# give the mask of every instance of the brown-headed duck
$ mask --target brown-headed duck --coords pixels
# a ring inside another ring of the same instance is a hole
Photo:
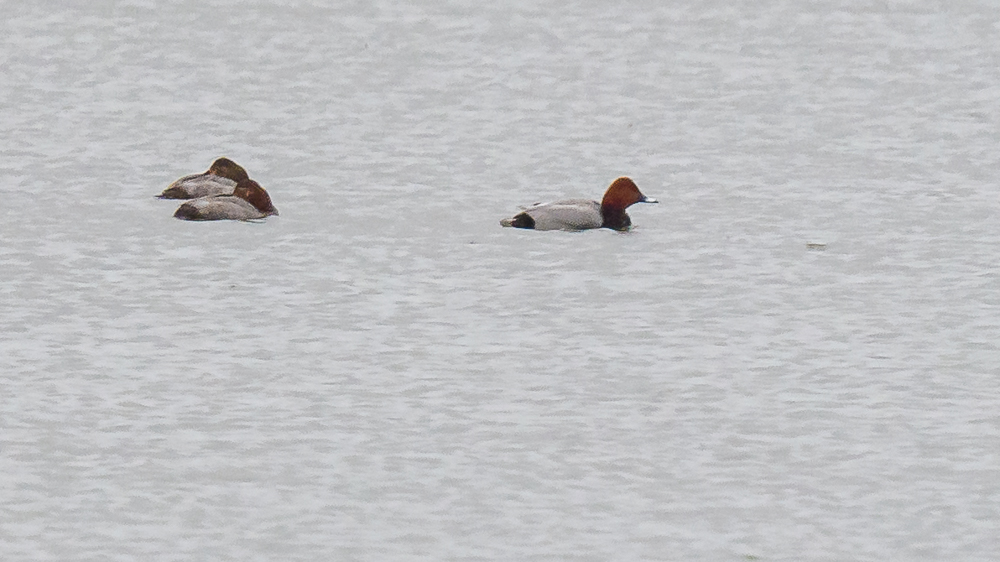
[[[501,226],[540,230],[567,230],[571,231],[601,228],[608,228],[619,231],[629,230],[632,221],[625,210],[634,203],[658,203],[655,199],[647,197],[641,193],[634,182],[629,177],[620,177],[611,184],[605,193],[601,202],[583,199],[569,199],[546,203],[537,203],[510,218],[502,219]]]
[[[271,215],[278,215],[278,211],[273,205],[268,193],[255,180],[243,179],[238,182],[231,195],[220,195],[197,198],[183,203],[175,212],[174,217],[187,220],[247,220],[262,219]]]
[[[183,177],[175,181],[157,197],[165,199],[189,199],[210,196],[231,194],[239,181],[250,178],[244,168],[227,158],[218,158],[206,172]]]

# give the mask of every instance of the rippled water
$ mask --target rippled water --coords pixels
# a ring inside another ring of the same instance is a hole
[[[0,474],[0,555],[7,560],[987,560],[1000,551],[1000,292],[996,178],[1000,87],[1000,8],[989,2],[844,2],[549,3],[359,3],[114,2],[11,4],[0,27]],[[281,214],[262,223],[188,223],[171,218],[176,203],[153,198],[171,181],[225,155],[242,164],[268,189]],[[558,197],[599,197],[612,178],[626,173],[662,204],[633,207],[633,232],[542,233],[500,228],[498,221],[522,205]]]

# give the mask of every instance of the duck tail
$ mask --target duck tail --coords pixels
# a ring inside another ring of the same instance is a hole
[[[526,229],[535,229],[535,221],[528,213],[522,212],[511,218],[503,219],[500,224],[505,227],[512,227]]]
[[[187,203],[180,206],[173,215],[176,218],[186,220],[201,220],[202,216],[196,207]]]

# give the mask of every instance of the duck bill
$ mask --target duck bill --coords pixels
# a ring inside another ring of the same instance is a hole
[[[658,203],[658,200],[654,198],[643,196],[643,198],[638,202],[647,203]]]

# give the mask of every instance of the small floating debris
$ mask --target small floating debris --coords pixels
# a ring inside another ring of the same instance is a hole
[[[826,243],[812,242],[807,242],[805,247],[809,250],[821,251],[826,249],[827,245]]]

